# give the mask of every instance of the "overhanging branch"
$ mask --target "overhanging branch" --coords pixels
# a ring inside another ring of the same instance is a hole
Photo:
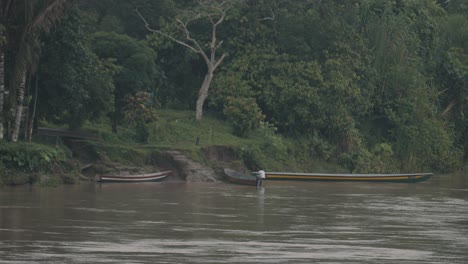
[[[195,47],[188,44],[183,41],[179,40],[168,34],[156,29],[151,28],[150,24],[147,21],[142,15],[137,8],[133,11],[135,11],[145,24],[145,28],[150,31],[161,35],[183,46],[184,46],[197,53],[199,53],[203,52],[203,51],[196,48]],[[186,30],[186,27],[182,22],[183,28],[181,29],[185,28]],[[187,37],[190,38],[190,36]]]

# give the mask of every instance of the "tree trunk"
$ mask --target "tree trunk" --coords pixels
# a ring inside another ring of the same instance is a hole
[[[39,77],[40,76],[36,75],[35,82],[35,88],[34,103],[32,107],[32,113],[28,121],[27,126],[27,138],[28,142],[30,142],[32,141],[32,137],[35,117],[36,115],[36,111],[38,95],[38,83]]]
[[[24,135],[23,137],[26,141],[28,138],[28,127],[30,116],[30,114],[31,100],[28,99],[25,106],[24,101],[23,104],[23,119],[22,121],[24,125]],[[31,76],[29,76],[29,79],[27,83],[27,88],[25,92],[25,97],[27,98],[31,96],[31,88],[30,90],[31,84]]]
[[[0,140],[3,140],[4,130],[4,84],[5,80],[4,61],[4,54],[3,50],[0,49]]]
[[[206,98],[207,98],[209,89],[213,78],[213,71],[208,71],[207,75],[206,75],[201,87],[199,91],[199,93],[196,105],[196,119],[197,121],[201,121],[203,113],[203,106]]]
[[[117,121],[117,112],[115,111],[111,113],[112,130],[113,131],[111,132],[116,134],[118,131],[117,126],[118,128]]]
[[[13,142],[17,142],[18,140],[19,133],[22,116],[25,87],[26,81],[26,71],[24,71],[21,78],[21,82],[19,87],[17,101],[16,112],[14,125],[12,133],[11,140]]]

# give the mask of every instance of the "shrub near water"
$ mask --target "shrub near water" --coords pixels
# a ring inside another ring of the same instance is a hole
[[[69,155],[69,154],[65,149],[31,143],[4,143],[6,142],[0,144],[0,162],[7,168],[12,168],[24,171],[38,171],[48,169],[53,163],[58,162],[65,161]]]

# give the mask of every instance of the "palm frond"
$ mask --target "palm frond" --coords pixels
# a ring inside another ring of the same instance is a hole
[[[44,0],[39,2],[41,2],[36,10],[36,14],[33,20],[30,24],[29,31],[47,31],[58,21],[64,16],[66,5],[69,0]]]

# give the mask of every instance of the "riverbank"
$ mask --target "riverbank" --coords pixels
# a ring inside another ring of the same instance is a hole
[[[232,133],[233,129],[228,123],[208,115],[200,122],[195,121],[191,111],[160,110],[158,121],[146,125],[144,130],[128,127],[119,127],[117,133],[112,133],[110,124],[104,122],[84,125],[82,131],[95,136],[97,140],[88,140],[64,137],[37,135],[33,138],[34,143],[16,143],[0,142],[0,184],[5,185],[38,184],[46,186],[62,184],[75,184],[81,181],[94,181],[98,174],[138,174],[165,170],[169,169],[174,171],[172,179],[178,180],[207,182],[223,180],[222,168],[227,167],[243,171],[264,169],[275,170],[344,172],[343,168],[330,162],[320,161],[319,156],[310,155],[310,150],[298,141],[292,141],[278,135],[269,127],[260,128],[244,137],[238,137]],[[45,127],[51,124],[40,124]]]
[[[45,186],[53,186],[61,184],[75,184],[81,181],[95,181],[99,175],[104,174],[127,175],[147,173],[164,170],[173,170],[171,177],[174,180],[182,180],[196,182],[210,182],[222,180],[217,172],[221,171],[224,161],[229,162],[235,161],[236,157],[232,155],[233,151],[230,147],[205,147],[199,150],[204,161],[196,161],[191,153],[182,150],[140,146],[122,146],[110,145],[104,142],[94,142],[70,139],[63,139],[61,145],[53,146],[34,143],[32,148],[27,144],[1,143],[0,148],[1,159],[0,168],[0,185],[16,185],[33,184]],[[63,154],[54,156],[45,154],[49,150]]]

